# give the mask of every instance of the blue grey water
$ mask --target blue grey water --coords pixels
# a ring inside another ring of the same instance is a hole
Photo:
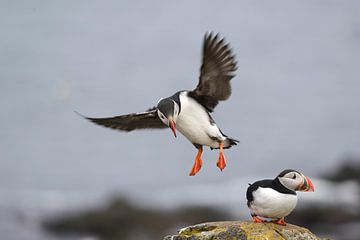
[[[253,179],[273,176],[285,168],[295,168],[311,176],[316,176],[336,168],[344,157],[360,155],[360,75],[359,70],[360,44],[360,1],[347,1],[212,1],[51,1],[0,1],[0,236],[11,240],[28,239],[51,239],[55,237],[43,234],[33,222],[47,212],[88,204],[118,193],[139,195],[146,199],[147,195],[176,187],[180,196],[181,190],[193,186],[213,186],[221,194],[221,183],[243,179]],[[216,167],[217,151],[206,150],[203,157],[204,167],[196,177],[187,177],[197,150],[182,136],[175,139],[169,130],[122,133],[95,126],[76,115],[74,110],[93,117],[100,117],[142,111],[154,106],[159,98],[168,96],[181,89],[191,89],[196,86],[199,72],[202,38],[206,31],[220,32],[230,42],[238,61],[239,69],[236,77],[232,80],[233,94],[228,101],[220,103],[213,116],[225,133],[242,141],[239,145],[226,151],[229,166],[221,173]]]

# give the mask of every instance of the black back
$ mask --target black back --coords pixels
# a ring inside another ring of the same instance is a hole
[[[261,180],[249,185],[249,186],[246,193],[247,203],[248,207],[253,200],[254,200],[253,193],[255,191],[260,187],[265,188],[271,188],[281,193],[286,194],[291,194],[296,195],[296,192],[289,189],[282,185],[278,178],[274,178],[276,179],[270,180],[271,179]]]

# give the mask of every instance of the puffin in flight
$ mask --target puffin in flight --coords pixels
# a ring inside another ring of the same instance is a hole
[[[257,181],[249,186],[246,194],[247,200],[247,204],[250,210],[254,222],[268,222],[264,219],[271,219],[271,222],[282,225],[286,225],[284,218],[292,212],[296,206],[297,202],[297,198],[296,191],[314,192],[314,187],[312,181],[307,177],[296,170],[288,169],[283,171],[274,179],[269,179]]]
[[[235,75],[237,64],[230,48],[224,38],[220,38],[218,34],[207,33],[204,38],[202,53],[202,63],[200,71],[199,81],[195,89],[179,91],[170,97],[159,99],[157,106],[141,113],[133,113],[119,116],[104,118],[96,118],[84,117],[96,124],[106,127],[123,131],[130,131],[140,129],[157,129],[170,128],[176,138],[177,130],[183,134],[198,150],[194,163],[189,175],[193,176],[200,171],[202,164],[201,156],[203,151],[203,146],[207,146],[213,149],[219,149],[219,154],[217,165],[222,171],[226,165],[226,161],[223,150],[237,144],[239,141],[225,135],[216,124],[210,114],[217,105],[219,101],[227,100],[231,94],[231,88],[230,81]]]

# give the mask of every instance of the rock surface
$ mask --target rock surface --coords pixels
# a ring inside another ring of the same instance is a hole
[[[236,240],[234,239],[243,240],[279,240],[285,239],[288,240],[321,240],[308,230],[304,228],[289,224],[283,226],[271,223],[256,223],[244,221],[228,221],[226,222],[212,222],[199,224],[181,229],[177,235],[169,236],[165,237],[164,240]]]

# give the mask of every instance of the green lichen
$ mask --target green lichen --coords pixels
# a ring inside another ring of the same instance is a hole
[[[182,236],[186,236],[188,235],[190,236],[195,234],[199,234],[199,233],[211,231],[217,228],[216,226],[210,226],[207,224],[201,224],[197,225],[188,227],[185,228],[180,230],[179,232]]]
[[[221,222],[205,223],[192,226],[181,229],[178,235],[168,236],[163,240],[319,240],[319,238],[317,237],[308,230],[294,225],[289,225],[283,226],[271,223],[260,223],[246,222],[235,221],[231,222]]]

